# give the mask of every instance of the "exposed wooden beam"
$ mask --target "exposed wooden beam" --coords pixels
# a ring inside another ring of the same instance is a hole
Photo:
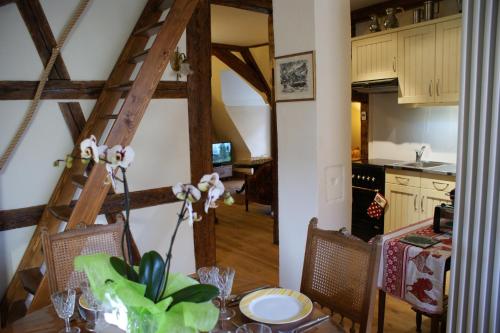
[[[378,16],[385,15],[385,9],[391,7],[401,7],[406,10],[421,6],[423,1],[419,0],[391,0],[376,4],[366,7],[355,10],[351,12],[351,24],[354,25],[359,22],[368,21],[371,14],[377,14]]]
[[[256,61],[251,52],[248,48],[246,48],[241,51],[241,54],[246,63],[252,68],[265,88],[264,92],[266,95],[268,103],[271,103],[271,90],[269,85]]]
[[[7,210],[0,211],[0,231],[26,227],[30,226],[37,225],[44,210],[46,205],[35,206],[17,209]],[[176,202],[178,199],[173,195],[171,187],[158,188],[139,191],[130,192],[130,209],[137,209],[149,207]],[[123,211],[124,194],[110,194],[107,197],[99,214],[115,214]],[[76,199],[70,205],[76,204]]]
[[[273,243],[277,245],[279,244],[279,195],[278,188],[279,190],[278,181],[278,138],[277,115],[275,96],[274,76],[275,56],[273,21],[273,17],[271,14],[268,18],[269,52],[269,62],[271,66],[271,96],[270,100],[271,124],[271,156],[273,159],[272,181],[273,185],[273,199],[272,203],[273,215]]]
[[[104,88],[105,81],[81,81],[59,80],[48,80],[42,95],[42,99],[94,99],[98,98]],[[38,81],[0,81],[0,100],[28,100],[34,97]],[[186,87],[186,82],[180,81],[161,81],[153,95],[154,99],[169,98],[187,98]],[[127,90],[123,89],[122,97],[126,97]]]
[[[213,47],[212,50],[212,54],[218,58],[230,68],[234,71],[241,76],[258,90],[262,92],[266,93],[266,87],[261,81],[257,73],[247,64],[241,60],[233,54],[227,49],[221,49]]]
[[[16,0],[0,0],[0,7],[8,4],[16,2]]]
[[[241,52],[244,48],[245,50],[245,46],[241,46],[237,45],[220,43],[212,43],[212,49],[216,48],[219,49],[228,49],[226,50]]]
[[[63,116],[66,123],[68,127],[74,143],[76,144],[79,136],[85,125],[86,120],[83,114],[80,104],[77,102],[68,102],[66,103],[58,103]]]
[[[38,0],[18,0],[17,3],[18,8],[21,15],[32,38],[44,67],[48,63],[53,49],[57,44],[47,19]],[[49,79],[70,79],[69,73],[62,59],[61,55],[59,55],[49,76]]]
[[[210,3],[212,4],[232,7],[246,10],[258,12],[268,14],[272,14],[272,0],[211,0]]]
[[[191,64],[196,71],[188,77],[188,108],[191,178],[191,183],[196,184],[203,174],[212,173],[212,163],[211,146],[212,140],[211,95],[211,34],[210,5],[209,0],[201,0],[199,4],[187,26],[187,53]],[[194,224],[194,232],[195,260],[197,268],[205,266],[211,266],[216,263],[215,250],[215,219],[214,212],[212,209],[204,218],[204,222]],[[203,204],[199,202],[193,206],[198,211],[203,210]]]

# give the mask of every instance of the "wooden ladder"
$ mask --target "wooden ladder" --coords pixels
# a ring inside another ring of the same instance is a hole
[[[148,0],[148,1],[120,55],[72,152],[73,156],[80,155],[79,142],[93,134],[99,141],[111,123],[111,128],[103,143],[110,147],[119,144],[125,146],[131,142],[153,94],[185,28],[198,5],[199,0]],[[50,303],[47,276],[40,271],[44,261],[41,243],[41,229],[45,227],[52,233],[57,233],[61,227],[61,220],[68,221],[64,229],[71,229],[82,223],[88,225],[93,224],[110,189],[110,184],[106,184],[107,173],[103,164],[96,164],[85,177],[86,167],[81,163],[74,163],[73,168],[64,170],[42,215],[15,274],[8,287],[1,304],[2,326],[22,316],[26,313],[42,307]],[[82,188],[79,198],[74,206],[69,206],[78,187]],[[115,112],[124,90],[128,92],[118,112]],[[137,64],[141,66],[135,80],[129,81]],[[156,37],[151,47],[144,51],[149,39],[154,34]],[[159,21],[164,11],[171,8],[164,21]]]

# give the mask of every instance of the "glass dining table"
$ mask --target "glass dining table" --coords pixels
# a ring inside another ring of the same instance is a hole
[[[27,314],[26,316],[14,322],[1,331],[3,333],[38,333],[57,332],[64,327],[64,321],[58,317],[52,305],[50,305]],[[306,322],[324,315],[324,313],[317,308],[314,308],[310,315],[302,320],[291,325],[286,325],[272,326],[273,332],[289,332],[294,328]],[[345,332],[337,324],[327,319],[326,321],[306,331],[313,333],[328,333]],[[234,327],[251,321],[242,315],[237,305],[234,308],[236,315],[231,321],[226,323],[234,328],[233,332],[237,329]],[[82,333],[88,332],[85,328],[85,323],[80,317],[75,316],[71,324],[80,328]],[[124,332],[116,328],[114,329],[106,330],[106,333]]]

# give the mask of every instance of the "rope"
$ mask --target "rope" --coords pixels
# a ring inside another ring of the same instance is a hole
[[[31,122],[38,108],[42,93],[44,89],[50,73],[61,50],[65,43],[68,36],[86,8],[90,0],[81,0],[74,12],[66,24],[57,42],[56,46],[52,49],[51,56],[44,70],[41,75],[34,98],[30,104],[29,108],[15,134],[11,140],[7,148],[0,158],[0,170],[3,168],[16,148]]]

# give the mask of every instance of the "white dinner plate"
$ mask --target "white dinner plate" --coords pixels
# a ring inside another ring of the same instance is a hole
[[[310,314],[313,308],[311,300],[306,296],[294,290],[277,288],[271,288],[269,289],[259,290],[244,297],[241,301],[239,306],[242,313],[248,318],[258,322],[269,324],[286,324],[295,322],[304,318]]]

